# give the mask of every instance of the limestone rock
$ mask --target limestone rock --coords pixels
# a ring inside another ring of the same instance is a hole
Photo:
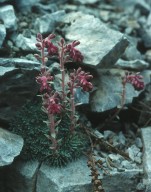
[[[122,59],[130,61],[129,60],[143,59],[142,58],[141,53],[137,50],[137,46],[138,40],[129,36],[127,36],[128,41],[129,39],[130,44],[129,45],[126,49],[123,55],[122,54]]]
[[[12,5],[4,5],[6,6],[2,6],[0,9],[0,19],[2,19],[2,21],[3,21],[6,28],[7,29],[12,31],[17,29],[17,20],[14,9]]]
[[[92,191],[90,184],[91,178],[89,177],[90,171],[86,164],[86,161],[82,159],[78,160],[77,161],[70,164],[66,167],[62,168],[51,168],[45,165],[42,165],[39,172],[38,176],[37,185],[37,192],[52,192],[50,191],[57,192],[70,192],[70,191],[74,192],[78,192],[82,191],[83,192],[87,192]]]
[[[4,25],[0,24],[0,48],[1,48],[6,36],[6,30]]]
[[[30,12],[33,6],[39,2],[41,0],[18,0],[20,1],[16,0],[14,1],[16,2],[15,5],[18,9],[19,10],[23,12]]]
[[[28,59],[14,58],[0,58],[0,66],[7,67],[25,68],[32,69],[40,67],[40,63],[37,61],[38,62],[27,60]]]
[[[8,172],[6,172],[7,176],[8,177],[5,180],[6,186],[6,190],[9,185],[9,190],[11,190],[15,192],[30,192],[34,190],[36,186],[36,171],[38,170],[39,164],[37,161],[32,162],[34,161],[25,162],[17,161],[19,162],[14,162],[8,170]],[[6,183],[6,180],[7,180],[8,183]]]
[[[1,105],[0,112],[0,121],[1,125],[6,124],[7,127],[9,125],[8,124],[13,116],[20,107],[24,104],[25,104],[28,99],[32,99],[36,94],[38,90],[38,86],[34,78],[38,75],[38,71],[39,63],[34,62],[22,59],[2,59],[1,57],[0,62],[0,70],[1,68],[0,77],[0,107]]]
[[[19,136],[15,134],[13,134],[1,128],[0,129],[0,147],[1,145],[0,150],[0,167],[11,164],[13,161],[15,157],[19,155],[22,149],[23,145],[23,139]]]
[[[70,25],[69,26],[65,26],[64,30],[66,39],[70,41],[70,42],[74,40],[80,40],[80,44],[77,48],[83,53],[84,57],[84,63],[93,67],[108,67],[113,65],[119,58],[123,53],[128,45],[128,41],[125,36],[121,33],[113,30],[109,28],[97,18],[91,15],[82,14],[81,12],[77,12],[79,13],[74,13],[68,14],[65,20],[66,23],[70,23]]]
[[[143,60],[136,59],[136,60],[127,61],[120,59],[119,59],[115,65],[115,66],[119,67],[123,69],[132,69],[138,71],[144,70],[145,69],[149,67],[149,63],[148,63]]]
[[[37,33],[39,32],[43,34],[47,34],[52,33],[53,30],[54,32],[55,27],[58,23],[62,21],[65,15],[65,11],[63,10],[59,11],[58,11],[51,14],[46,14],[41,17],[36,19],[35,23],[34,27],[35,25],[35,29]]]
[[[23,34],[19,34],[16,39],[16,42],[15,43],[17,47],[24,51],[35,51],[36,52],[37,50],[36,45],[35,47],[36,41],[36,37],[35,36],[31,36],[30,38],[25,37]]]
[[[9,188],[10,189],[15,192],[30,192],[33,188],[37,190],[37,192],[75,192],[93,192],[92,187],[90,174],[90,170],[87,166],[87,159],[83,157],[82,158],[73,162],[69,164],[65,167],[59,168],[50,167],[44,164],[40,165],[36,162],[26,162],[28,163],[20,162],[12,165],[13,169],[10,169],[7,180]],[[142,171],[141,169],[135,170],[137,169],[129,169],[128,171],[118,172],[116,171],[112,172],[112,177],[109,175],[103,176],[101,170],[100,172],[103,184],[105,191],[110,192],[131,192],[135,190],[138,183],[137,183],[139,176]]]
[[[145,185],[146,183],[146,188],[145,192],[150,192],[151,190],[151,154],[150,156],[151,152],[151,146],[150,148],[151,144],[150,136],[151,134],[151,127],[145,127],[147,128],[142,128],[141,130],[142,140],[143,138],[144,150],[144,160],[143,158],[144,163],[143,161],[144,169],[146,178]]]
[[[144,25],[140,31],[140,34],[142,39],[144,43],[144,46],[147,48],[151,48],[151,11],[147,19],[146,25]]]
[[[14,67],[6,67],[0,66],[0,77],[1,77],[7,74],[16,70],[16,68]]]
[[[74,0],[75,3],[88,4],[93,4],[99,2],[99,0]]]

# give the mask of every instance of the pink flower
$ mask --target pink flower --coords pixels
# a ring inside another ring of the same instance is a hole
[[[41,34],[39,32],[37,35],[36,41],[37,40],[36,46],[38,50],[42,50],[42,49],[46,48],[49,56],[52,56],[58,53],[58,48],[50,41],[55,38],[55,34],[51,34],[47,37],[44,39],[43,38]]]
[[[53,43],[48,40],[45,40],[45,46],[47,50],[49,56],[52,56],[57,54],[58,52],[58,47],[56,47]]]
[[[76,70],[78,71],[74,70],[74,72],[70,74],[70,80],[72,81],[76,81],[75,89],[77,87],[81,87],[83,90],[87,92],[92,90],[93,88],[93,86],[91,82],[89,82],[93,77],[93,76],[89,74],[91,73],[87,73],[83,71],[82,70],[80,67]],[[71,85],[70,81],[68,84],[69,88]]]
[[[79,50],[75,48],[76,46],[80,44],[80,42],[78,41],[73,41],[73,42],[67,45],[66,47],[66,51],[69,52],[69,56],[75,61],[78,62],[82,62],[83,58],[83,56]]]
[[[53,76],[52,76],[47,72],[49,71],[42,73],[37,77],[36,78],[37,83],[41,84],[40,85],[40,92],[43,92],[44,90],[49,91],[51,90],[51,87],[49,83],[51,83],[49,82],[53,80]]]
[[[129,75],[129,73],[126,77],[126,82],[131,83],[133,85],[134,89],[139,91],[140,90],[144,89],[144,87],[143,76],[136,74]]]
[[[56,93],[53,94],[55,95],[50,96],[46,93],[43,97],[44,100],[43,105],[45,109],[46,109],[49,114],[56,114],[61,113],[62,107],[62,106],[59,102],[58,94]]]

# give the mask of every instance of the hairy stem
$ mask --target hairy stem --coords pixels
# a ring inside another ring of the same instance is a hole
[[[41,55],[42,67],[45,67],[45,61],[44,48],[44,41],[42,41],[42,44]]]
[[[57,142],[56,137],[55,124],[54,115],[53,114],[49,114],[48,116],[50,124],[50,135],[52,143],[53,150],[56,150],[57,148]]]
[[[64,102],[65,100],[65,75],[64,62],[64,47],[61,48],[60,57],[60,67],[62,78],[61,86],[62,88],[62,98]]]
[[[74,93],[74,81],[71,87],[71,115],[70,120],[71,118],[71,128],[70,126],[71,133],[73,133],[75,129],[75,106]]]

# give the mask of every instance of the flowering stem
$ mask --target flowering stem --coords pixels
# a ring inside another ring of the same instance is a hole
[[[52,114],[48,114],[48,116],[50,124],[50,132],[52,144],[53,151],[54,150],[58,149],[57,148],[57,144],[56,135],[55,126],[54,115]]]
[[[75,107],[74,94],[74,80],[73,83],[72,83],[70,91],[71,95],[71,117],[70,115],[71,123],[71,128],[70,126],[71,133],[73,133],[75,129]]]
[[[60,59],[60,68],[62,76],[62,84],[61,82],[62,90],[62,98],[64,102],[65,100],[65,75],[64,62],[64,47],[61,48]]]
[[[44,48],[44,41],[42,41],[42,44],[41,55],[42,67],[46,68],[45,67],[45,61]]]
[[[126,88],[126,83],[125,78],[122,83],[123,87],[121,97],[122,95],[121,102],[121,110],[124,106],[125,102]]]

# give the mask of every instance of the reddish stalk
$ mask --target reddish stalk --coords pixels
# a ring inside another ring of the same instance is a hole
[[[62,86],[62,97],[64,103],[65,100],[65,95],[66,97],[65,92],[65,76],[64,61],[64,46],[62,46],[61,48],[60,57],[59,55],[60,61],[60,69],[62,77],[61,88]]]
[[[71,85],[70,90],[71,98],[70,96],[71,101],[70,99],[71,105],[71,115],[70,116],[71,124],[70,129],[72,134],[73,133],[75,129],[75,107],[74,92],[74,80]]]
[[[44,45],[45,47],[44,43],[45,45],[44,41],[44,39],[41,44],[42,44],[41,53],[41,57],[42,67],[46,68],[45,67],[45,61],[44,48],[45,48]]]
[[[55,152],[57,149],[57,142],[56,137],[55,124],[54,115],[52,114],[48,114],[48,118],[50,123],[49,127],[50,129],[50,133],[52,144],[51,150],[52,148]]]

